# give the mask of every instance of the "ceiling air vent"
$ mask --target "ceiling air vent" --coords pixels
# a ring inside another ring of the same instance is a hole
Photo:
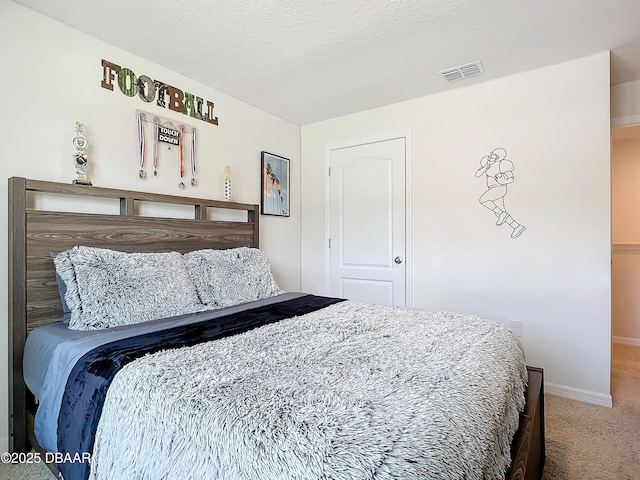
[[[484,69],[480,60],[475,62],[456,67],[440,71],[437,73],[441,74],[446,82],[450,82],[484,73]]]

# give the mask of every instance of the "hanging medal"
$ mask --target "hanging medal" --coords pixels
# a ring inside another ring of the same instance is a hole
[[[191,156],[191,174],[192,176],[191,181],[191,185],[194,186],[197,184],[195,176],[196,176],[196,129],[192,127]]]
[[[180,161],[180,175],[181,181],[178,185],[180,189],[184,189],[185,185],[182,180],[185,176],[184,157],[184,136],[185,126],[180,124],[179,131],[179,139]]]
[[[146,176],[146,173],[144,169],[145,165],[145,140],[144,129],[145,115],[141,112],[138,116],[138,129],[139,151],[139,178],[143,180]]]
[[[153,175],[156,176],[158,175],[157,169],[158,165],[158,140],[160,120],[156,115],[154,118],[154,133],[153,156],[153,164],[154,170]]]

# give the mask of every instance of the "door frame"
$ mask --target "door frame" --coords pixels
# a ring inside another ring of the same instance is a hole
[[[363,137],[355,137],[351,139],[326,145],[325,150],[325,193],[327,201],[325,205],[325,292],[330,292],[331,271],[329,242],[331,222],[331,181],[329,173],[331,162],[331,150],[353,147],[373,143],[383,142],[401,138],[405,140],[405,265],[405,304],[408,308],[413,306],[413,241],[412,232],[413,228],[412,215],[412,197],[411,193],[412,177],[412,155],[411,129],[399,132]]]

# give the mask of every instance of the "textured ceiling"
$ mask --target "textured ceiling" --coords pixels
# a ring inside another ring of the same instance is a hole
[[[302,125],[496,78],[609,50],[612,54],[612,85],[640,79],[640,0],[200,0],[15,0],[16,2],[88,34],[292,122]],[[447,84],[437,71],[480,60],[486,73]]]

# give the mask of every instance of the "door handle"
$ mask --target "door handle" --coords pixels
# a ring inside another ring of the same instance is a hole
[[[403,262],[403,258],[399,256],[397,256],[396,258],[395,256],[394,262],[397,264],[401,264]]]

